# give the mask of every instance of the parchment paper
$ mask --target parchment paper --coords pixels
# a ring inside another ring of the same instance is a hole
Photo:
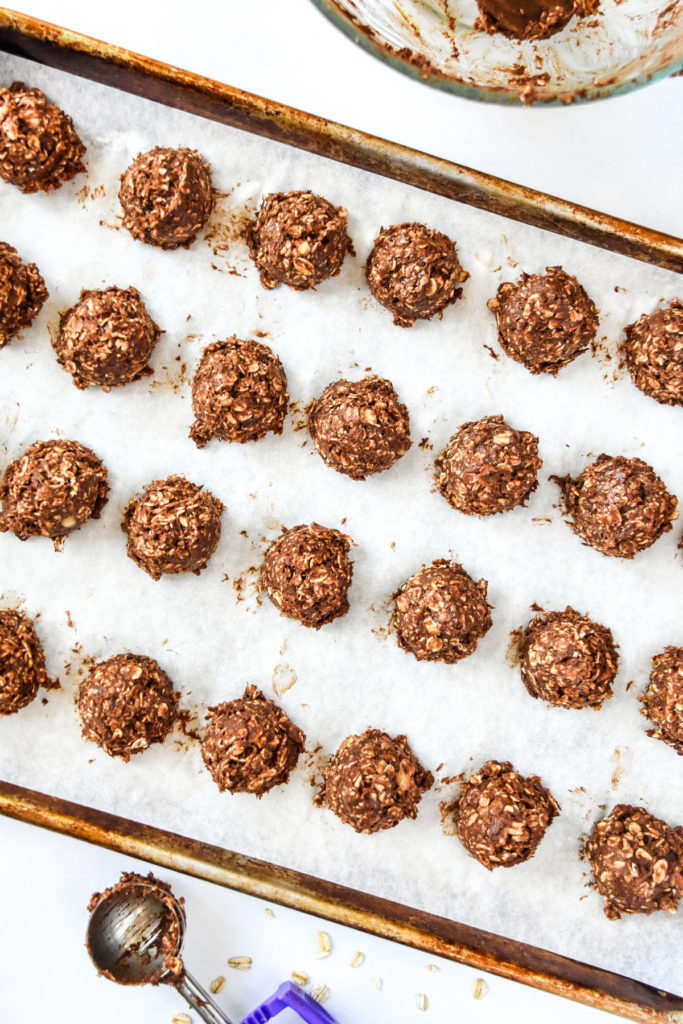
[[[683,762],[670,747],[647,737],[637,698],[647,683],[651,655],[683,640],[683,566],[676,550],[681,525],[631,562],[607,558],[581,544],[562,520],[549,474],[577,473],[599,452],[644,457],[683,499],[682,409],[663,408],[637,391],[614,357],[622,326],[683,290],[678,276],[467,208],[441,198],[4,55],[1,80],[37,84],[70,113],[87,145],[88,173],[51,195],[26,196],[0,183],[1,237],[40,266],[51,295],[35,325],[0,353],[0,469],[36,439],[63,436],[89,444],[108,466],[112,491],[102,518],[69,537],[61,554],[46,540],[0,535],[1,601],[20,604],[37,619],[50,673],[61,677],[63,689],[0,721],[0,773],[8,780],[251,854],[609,968],[674,991],[683,991],[683,914],[607,922],[577,854],[579,836],[619,800],[641,804],[675,825],[683,820]],[[510,759],[520,772],[541,774],[563,809],[530,863],[488,873],[442,830],[440,804],[457,794],[457,784],[441,783],[423,799],[418,818],[377,836],[358,835],[312,803],[311,776],[345,736],[371,726],[407,735],[415,752],[440,780],[478,768],[486,758]],[[89,662],[129,649],[156,657],[194,710],[240,695],[247,681],[259,684],[306,732],[308,750],[323,746],[284,786],[259,801],[248,795],[221,795],[203,766],[198,745],[180,737],[121,764],[81,738],[73,698]],[[282,358],[295,407],[283,435],[244,446],[213,442],[199,452],[187,436],[191,418],[189,381],[205,344],[232,335],[262,337]],[[494,321],[485,304],[502,281],[556,264],[578,275],[601,310],[601,355],[584,354],[555,379],[534,378],[498,350]],[[238,235],[242,220],[266,191],[310,187],[347,208],[357,255],[314,293],[262,290]],[[611,627],[622,654],[614,696],[599,712],[551,709],[530,698],[506,656],[510,631],[528,622],[533,601],[550,610],[572,605]],[[83,287],[137,286],[164,333],[153,357],[154,377],[117,390],[79,392],[56,361],[48,334]],[[410,410],[414,447],[389,471],[359,484],[325,467],[300,426],[303,406],[331,380],[367,371],[389,377]],[[118,177],[138,152],[157,144],[196,146],[210,162],[221,198],[208,235],[187,251],[164,253],[134,242],[117,225]],[[433,488],[433,457],[462,422],[497,412],[540,437],[541,484],[526,508],[480,521],[454,512]],[[494,624],[474,655],[454,666],[416,662],[387,633],[388,597],[411,573],[437,557],[454,557],[488,583]],[[355,541],[350,614],[315,633],[279,616],[270,602],[256,603],[252,570],[281,526],[313,521],[346,530]],[[221,544],[205,573],[153,581],[126,557],[121,511],[147,481],[178,472],[209,487],[226,505]],[[463,266],[471,273],[462,299],[439,320],[400,330],[369,295],[361,267],[380,226],[416,218],[456,238]]]

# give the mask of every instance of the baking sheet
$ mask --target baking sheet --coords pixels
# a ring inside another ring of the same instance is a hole
[[[51,295],[34,327],[1,352],[0,401],[2,467],[36,438],[66,436],[91,445],[109,468],[112,491],[102,518],[70,537],[59,555],[47,541],[0,536],[3,600],[37,614],[50,672],[63,678],[63,690],[0,722],[0,773],[8,779],[388,897],[679,991],[683,988],[681,915],[607,922],[576,855],[578,837],[617,800],[641,803],[674,824],[683,820],[682,766],[673,749],[647,738],[636,697],[646,684],[650,656],[681,637],[681,560],[675,555],[680,526],[631,563],[612,561],[583,546],[562,521],[548,473],[576,473],[600,451],[645,457],[682,498],[683,468],[677,453],[683,410],[663,408],[640,394],[618,368],[616,346],[622,326],[680,291],[680,277],[495,217],[410,188],[4,55],[2,82],[20,79],[39,86],[70,112],[88,148],[88,172],[51,196],[22,196],[4,183],[0,188],[3,239],[40,265]],[[319,752],[302,764],[289,785],[257,802],[247,795],[219,795],[195,746],[180,738],[122,765],[81,739],[72,699],[88,663],[127,649],[155,656],[183,692],[185,707],[201,707],[236,696],[252,681],[277,698]],[[520,772],[540,774],[563,808],[532,862],[489,874],[441,829],[440,803],[454,797],[458,785],[441,783],[423,799],[418,819],[376,836],[359,836],[311,803],[311,778],[322,754],[369,725],[407,734],[415,752],[440,780],[477,767],[487,758],[511,759]],[[242,447],[213,442],[201,452],[189,440],[189,380],[205,344],[230,335],[262,337],[282,358],[296,405],[282,436]],[[498,352],[493,319],[485,305],[500,281],[556,263],[579,275],[601,310],[601,353],[582,356],[555,380],[536,379]],[[614,697],[599,712],[550,709],[531,699],[505,658],[510,630],[528,622],[533,601],[553,610],[570,604],[612,627],[622,658]],[[264,191],[309,187],[346,206],[358,256],[314,294],[262,290],[238,232]],[[78,392],[55,361],[48,334],[82,287],[135,284],[165,333],[152,359],[154,377],[113,392]],[[414,447],[391,471],[359,484],[325,468],[301,427],[304,405],[331,380],[367,371],[389,377],[410,409]],[[481,522],[458,515],[432,488],[432,459],[461,422],[496,412],[540,436],[541,485],[526,508]],[[210,161],[222,196],[207,235],[187,252],[161,253],[134,242],[117,227],[118,176],[139,151],[157,144],[194,146]],[[386,632],[390,595],[421,563],[454,556],[474,575],[488,579],[494,624],[474,655],[455,666],[416,663]],[[252,570],[281,526],[313,520],[345,529],[356,541],[351,613],[315,634],[280,617],[268,602],[258,606]],[[148,481],[174,472],[206,485],[227,504],[222,542],[202,576],[152,581],[125,557],[122,508]],[[379,226],[420,219],[455,237],[469,278],[461,301],[439,320],[400,331],[369,295],[361,267]]]

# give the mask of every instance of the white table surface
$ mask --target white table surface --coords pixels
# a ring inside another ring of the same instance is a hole
[[[343,38],[306,0],[236,0],[150,3],[121,0],[108,4],[68,0],[16,0],[24,11],[239,87],[500,176],[674,234],[683,235],[683,205],[680,186],[683,161],[683,79],[665,81],[620,98],[572,108],[527,110],[478,105],[428,88],[388,69]],[[391,1024],[418,1019],[439,1024],[457,1020],[482,1024],[553,1019],[554,1024],[589,1024],[608,1015],[290,911],[275,907],[271,917],[259,901],[171,872],[159,871],[185,899],[188,918],[186,957],[191,970],[206,984],[221,974],[229,977],[217,1001],[237,1021],[296,969],[330,988],[329,1010],[344,1024]],[[158,1024],[187,1009],[171,989],[124,989],[96,976],[83,946],[89,894],[113,883],[122,870],[148,870],[147,865],[0,817],[0,1020],[5,1024],[92,1024]],[[315,959],[317,930],[329,931],[333,948],[328,959]],[[252,970],[240,973],[227,967],[228,956],[251,955]],[[481,976],[489,987],[484,999],[473,1001],[472,985]],[[429,997],[425,1018],[415,1006],[418,992]],[[356,950],[365,954],[363,966],[353,970],[349,964]]]

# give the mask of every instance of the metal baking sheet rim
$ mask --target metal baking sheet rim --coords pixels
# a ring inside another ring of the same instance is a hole
[[[682,240],[366,134],[4,8],[0,8],[0,49],[175,107],[416,186],[542,229],[549,230],[683,274]],[[658,1024],[683,1024],[683,998],[638,982],[543,950],[262,861],[14,785],[0,781],[0,813],[252,895],[423,950],[637,1021]]]

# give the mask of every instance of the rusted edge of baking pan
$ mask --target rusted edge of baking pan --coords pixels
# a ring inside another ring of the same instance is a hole
[[[683,999],[627,978],[537,948],[279,866],[5,782],[0,782],[0,814],[86,841],[259,898],[305,912],[483,970],[647,1024],[672,1024],[683,1021]]]
[[[0,49],[177,108],[403,182],[500,215],[681,273],[683,269],[683,240],[370,135],[88,37],[0,7]]]

